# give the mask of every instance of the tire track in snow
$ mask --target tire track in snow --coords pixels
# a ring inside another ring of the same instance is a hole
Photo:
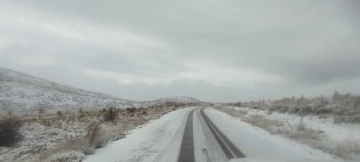
[[[189,115],[187,121],[185,128],[183,139],[181,145],[180,153],[178,158],[178,162],[194,162],[195,160],[194,140],[193,135],[193,115],[195,110],[192,110]]]
[[[178,138],[181,138],[183,132],[185,128],[186,122],[186,120],[189,115],[187,114],[188,115],[184,115],[184,116],[181,123],[178,128],[174,135],[173,136],[165,147],[158,155],[154,160],[153,162],[160,162],[164,160],[164,156],[170,148],[176,141],[174,141]]]
[[[207,116],[204,112],[204,108],[200,110],[200,112],[203,118],[211,131],[215,137],[217,141],[220,145],[222,149],[228,158],[228,159],[237,158],[244,158],[245,156],[239,149],[235,147],[235,145],[231,143],[228,139],[213,123]]]
[[[205,122],[203,118],[200,113],[201,108],[195,111],[194,118],[194,138],[195,156],[195,160],[198,162],[223,162],[228,161],[228,159],[224,152],[211,131]]]

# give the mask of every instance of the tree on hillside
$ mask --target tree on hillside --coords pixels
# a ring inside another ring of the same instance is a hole
[[[39,102],[37,103],[32,107],[37,110],[39,114],[43,114],[47,111],[46,110],[51,108],[52,107],[50,103],[48,102]]]

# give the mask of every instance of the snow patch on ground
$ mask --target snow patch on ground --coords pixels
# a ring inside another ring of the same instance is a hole
[[[320,130],[327,134],[328,137],[332,140],[340,142],[344,140],[346,140],[351,139],[356,141],[360,141],[360,136],[358,136],[360,133],[360,125],[358,124],[343,124],[345,123],[339,124],[334,124],[334,120],[332,116],[329,116],[325,118],[321,118],[318,116],[305,116],[302,121],[303,124],[308,128],[310,128],[316,130]],[[290,124],[291,125],[299,125],[302,117],[297,115],[288,114],[276,112],[273,112],[269,115],[267,111],[248,108],[240,108],[238,107],[234,109],[243,110],[244,110],[248,112],[247,116],[254,115],[259,115],[266,116],[266,118],[279,121]]]
[[[298,142],[326,152],[338,157],[349,160],[360,160],[360,137],[356,135],[360,133],[360,129],[359,125],[353,124],[334,124],[332,116],[325,118],[313,115],[305,116],[302,120],[302,117],[295,114],[288,114],[275,112],[271,112],[264,110],[229,106],[216,109],[223,111],[243,121],[251,123],[264,129],[273,134],[280,135]]]
[[[313,149],[308,146],[301,144],[295,142],[276,135],[273,135],[268,132],[264,130],[244,122],[237,118],[233,118],[226,114],[222,112],[212,109],[206,109],[205,112],[214,123],[222,132],[226,133],[225,135],[244,153],[246,157],[260,157],[283,158],[305,158],[310,159],[329,160],[333,160],[333,157],[321,151]]]

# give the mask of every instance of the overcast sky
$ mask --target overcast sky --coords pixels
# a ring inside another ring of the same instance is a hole
[[[295,95],[315,96],[322,94],[329,95],[334,91],[360,93],[360,11],[360,3],[356,0],[153,0],[87,0],[1,0],[0,5],[0,66],[72,86],[94,91],[102,92],[133,100],[147,100],[169,96],[191,96],[207,101],[227,101],[278,98]]]

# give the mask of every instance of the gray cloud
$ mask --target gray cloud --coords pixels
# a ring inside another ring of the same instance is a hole
[[[358,81],[360,64],[360,18],[357,13],[359,4],[356,0],[332,0],[324,2],[320,0],[286,1],[275,1],[231,0],[221,1],[159,0],[146,2],[140,1],[68,1],[17,0],[6,2],[10,5],[42,16],[35,16],[38,26],[34,25],[34,31],[26,30],[20,26],[0,28],[0,34],[9,38],[13,35],[17,36],[0,55],[1,60],[17,59],[31,54],[37,54],[55,60],[53,67],[63,67],[76,69],[77,75],[85,78],[81,84],[64,81],[68,84],[81,85],[85,88],[90,88],[101,84],[112,85],[112,88],[100,86],[94,90],[107,92],[131,99],[144,99],[169,95],[194,95],[201,98],[225,100],[246,92],[248,98],[279,96],[294,93],[305,93],[291,87],[299,87],[327,91],[332,91],[337,88],[329,86],[347,83],[356,86],[360,85]],[[96,78],[82,73],[87,69],[122,74],[116,77],[105,77],[93,83],[87,79],[97,80]],[[131,85],[119,83],[119,78],[126,80],[126,76],[133,80]],[[269,74],[281,82],[271,83],[265,82]],[[199,68],[195,65],[197,61],[210,63],[205,65],[210,67]],[[139,94],[113,92],[117,85],[122,92],[135,91]],[[145,79],[157,81],[153,86],[140,81]],[[42,76],[54,80],[60,79],[48,74]],[[148,39],[155,41],[156,46],[149,45]],[[120,34],[124,31],[129,31],[132,35]],[[47,26],[44,31],[36,28]],[[169,80],[171,85],[164,84],[165,80]],[[1,61],[6,67],[12,66]],[[34,74],[38,74],[36,70],[30,70]],[[246,91],[243,87],[252,87]],[[32,19],[25,22],[31,24]],[[223,95],[210,95],[214,93]],[[54,24],[50,27],[45,25]]]

